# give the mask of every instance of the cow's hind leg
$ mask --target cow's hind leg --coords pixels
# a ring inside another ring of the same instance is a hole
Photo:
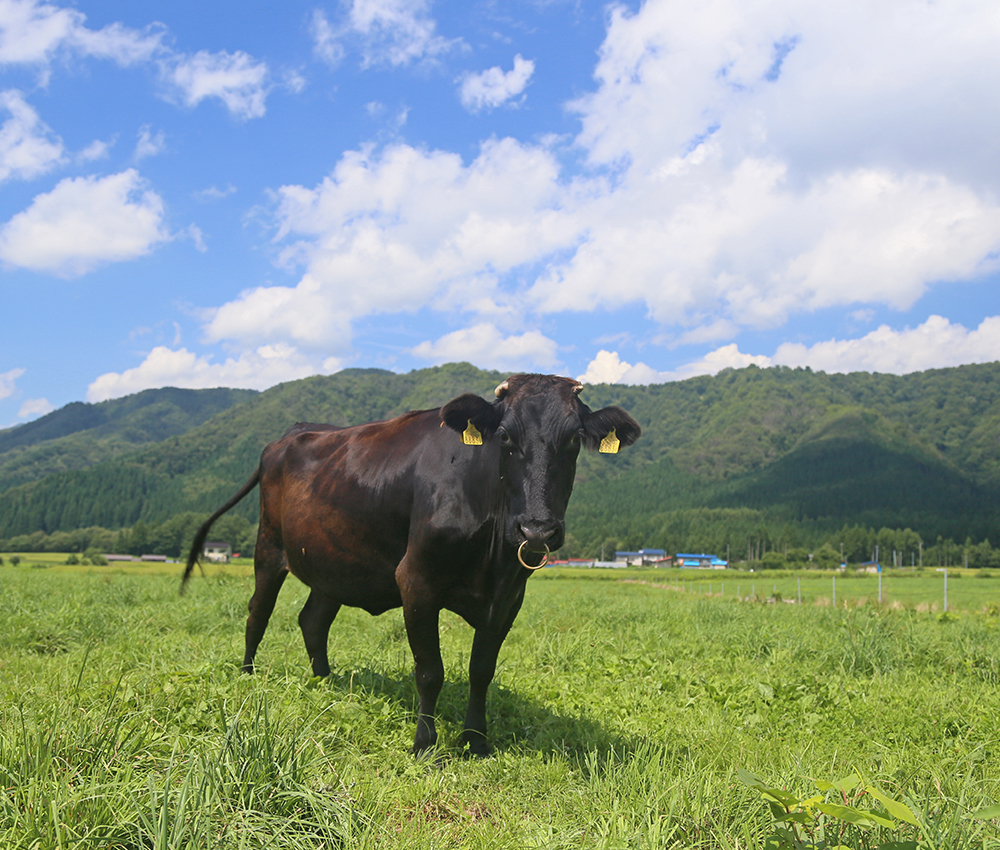
[[[241,671],[247,673],[254,673],[254,661],[257,649],[266,629],[279,592],[287,575],[286,563],[283,551],[263,541],[258,537],[254,563],[255,569],[255,590],[248,605],[249,613],[246,624],[245,643],[245,654]]]
[[[328,655],[328,637],[330,628],[340,608],[340,604],[314,589],[310,594],[305,605],[299,615],[299,622],[305,644],[312,666],[313,676],[325,677],[330,674]]]

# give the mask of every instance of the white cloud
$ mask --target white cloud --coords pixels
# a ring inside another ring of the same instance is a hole
[[[268,66],[242,51],[200,51],[192,55],[178,53],[164,45],[165,29],[158,23],[141,32],[116,22],[96,31],[85,26],[86,15],[74,9],[62,8],[36,0],[0,0],[0,64],[28,64],[40,67],[45,73],[57,55],[64,54],[111,60],[122,66],[157,61],[167,95],[192,108],[207,98],[220,99],[233,115],[242,120],[264,116],[269,74]],[[291,91],[300,91],[306,82],[300,75],[292,70],[285,75],[284,85]]]
[[[605,383],[610,384],[618,383],[632,368],[632,364],[621,360],[618,353],[602,349],[588,365],[587,369],[583,375],[578,376],[577,380],[584,383],[595,384]]]
[[[459,93],[461,102],[466,109],[473,112],[486,108],[494,108],[522,93],[526,87],[535,69],[535,63],[531,60],[526,60],[519,54],[514,57],[513,69],[506,73],[498,65],[477,74],[468,74],[463,78]]]
[[[9,179],[29,179],[44,173],[59,164],[64,158],[63,143],[40,119],[36,111],[25,101],[21,92],[12,89],[0,92],[0,108],[11,115],[0,127],[0,182]]]
[[[597,90],[573,104],[584,125],[577,142],[595,165],[616,175],[613,186],[574,210],[583,238],[574,256],[542,273],[532,294],[539,311],[595,310],[627,303],[645,304],[653,318],[666,325],[775,327],[797,312],[859,302],[909,308],[933,281],[973,279],[995,268],[1000,244],[1000,177],[996,171],[993,141],[1000,135],[1000,90],[992,83],[1000,74],[1000,19],[992,4],[971,0],[960,5],[846,2],[834,5],[796,0],[735,4],[725,0],[696,4],[649,0],[634,14],[615,8],[596,72]]]
[[[446,39],[436,34],[436,23],[429,13],[429,0],[350,0],[343,24],[337,28],[332,27],[321,12],[315,13],[312,24],[315,50],[320,57],[332,64],[339,62],[344,52],[341,40],[359,40],[363,66],[384,65],[401,66],[437,56],[450,50],[459,42]]]
[[[31,419],[48,414],[56,409],[46,398],[39,398],[37,399],[28,399],[20,407],[18,414],[18,419]]]
[[[973,363],[1000,362],[1000,316],[986,317],[974,331],[937,315],[932,315],[920,326],[897,331],[885,325],[860,338],[844,340],[831,339],[808,346],[796,343],[782,343],[773,356],[744,354],[734,342],[710,352],[701,359],[684,365],[673,371],[659,372],[642,363],[634,365],[621,360],[617,352],[600,351],[579,380],[588,383],[644,384],[669,382],[706,374],[716,374],[724,368],[744,368],[752,364],[762,367],[777,365],[809,368],[830,373],[845,373],[859,371],[901,374]]]
[[[528,331],[519,335],[504,336],[498,328],[488,323],[481,323],[474,326],[449,333],[434,341],[424,341],[409,351],[412,355],[436,364],[459,361],[471,362],[488,368],[517,370],[533,368],[552,369],[558,364],[556,342],[537,331]]]
[[[630,173],[613,191],[576,212],[589,225],[586,238],[571,259],[539,278],[532,293],[541,311],[613,308],[625,303],[645,303],[654,318],[665,324],[725,322],[736,326],[772,327],[782,324],[792,313],[862,302],[887,304],[902,309],[912,306],[931,281],[971,279],[994,268],[1000,243],[1000,206],[945,178],[916,174],[900,177],[885,171],[862,170],[819,178],[804,192],[789,185],[785,167],[773,160],[746,159],[727,171],[723,149],[708,144],[646,180]]]
[[[0,399],[6,398],[12,395],[15,390],[15,382],[25,373],[25,369],[21,368],[16,368],[0,374]]]
[[[268,66],[240,50],[231,54],[225,51],[215,53],[200,51],[192,56],[182,56],[163,66],[163,78],[177,89],[185,106],[194,107],[207,98],[219,98],[234,116],[243,119],[260,117],[264,115],[267,90]]]
[[[111,147],[114,143],[114,138],[111,142],[107,142],[100,140],[95,140],[77,154],[75,158],[79,162],[89,162],[107,158]]]
[[[340,36],[331,25],[324,12],[320,9],[314,9],[310,27],[314,43],[314,51],[318,57],[331,66],[336,67],[343,60],[345,50],[339,42]]]
[[[140,128],[138,136],[138,140],[133,158],[137,162],[145,158],[157,155],[166,149],[165,135],[162,130],[158,131],[155,135],[151,133],[150,125],[145,125]]]
[[[207,202],[211,202],[221,200],[238,191],[232,184],[227,184],[226,189],[220,189],[214,185],[195,193],[196,199]]]
[[[182,347],[176,351],[161,345],[153,349],[139,366],[119,373],[111,372],[99,376],[88,386],[87,401],[97,402],[120,397],[146,389],[167,386],[186,388],[236,387],[262,390],[284,381],[295,380],[321,372],[332,373],[341,367],[340,362],[330,357],[320,365],[304,357],[290,345],[262,345],[253,351],[248,351],[219,363],[213,363],[210,356],[199,356]]]
[[[772,359],[775,364],[794,366],[808,366],[814,369],[829,372],[866,371],[899,374],[971,363],[1000,361],[1000,316],[986,317],[975,331],[933,314],[919,327],[897,331],[885,325],[858,339],[824,341],[809,347],[794,343],[785,343],[779,346]]]
[[[158,244],[170,238],[163,225],[163,203],[159,196],[150,189],[134,169],[102,178],[86,177],[64,179],[49,193],[36,196],[29,208],[15,216],[0,228],[0,259],[11,265],[65,277],[81,275],[103,264],[133,259],[147,254]]]
[[[1000,248],[1000,178],[995,168],[995,139],[1000,137],[1000,58],[1000,17],[982,0],[960,0],[960,7],[852,0],[832,6],[815,0],[712,0],[702,5],[648,0],[634,13],[614,8],[595,74],[595,91],[572,104],[583,125],[575,144],[593,167],[581,177],[561,168],[551,140],[533,144],[506,139],[489,141],[471,163],[454,153],[396,145],[345,152],[331,175],[316,186],[283,186],[277,193],[276,229],[282,265],[303,270],[295,285],[254,287],[206,313],[206,338],[251,346],[278,340],[308,351],[347,351],[353,322],[365,315],[430,308],[459,315],[470,325],[509,335],[512,327],[538,326],[540,315],[643,306],[671,346],[728,342],[744,327],[777,328],[791,316],[827,308],[911,307],[936,280],[975,280],[997,268]],[[348,39],[360,39],[366,62],[402,65],[446,50],[424,0],[355,0],[334,25],[319,11],[312,17],[315,49],[327,62],[339,61]],[[666,380],[769,359],[726,345],[670,373],[607,358],[593,373]],[[510,73],[497,68],[467,79],[469,107],[498,105],[522,91],[531,77],[530,63],[518,57]],[[446,349],[444,337],[420,349],[437,357]],[[952,123],[932,128],[938,114],[952,117]]]
[[[19,63],[41,65],[48,64],[61,49],[69,50],[84,55],[110,59],[123,66],[149,59],[161,50],[163,33],[155,28],[140,32],[116,23],[98,30],[88,29],[84,24],[86,16],[77,10],[59,7],[36,0],[0,0],[0,64],[12,64]]]
[[[252,289],[214,311],[206,332],[210,340],[230,339],[252,344],[277,338],[312,348],[350,345],[350,321],[372,313],[414,311],[428,304],[443,311],[465,311],[492,317],[511,312],[510,296],[498,287],[497,278],[526,262],[571,243],[577,237],[554,207],[563,194],[557,183],[558,165],[549,151],[507,139],[485,143],[478,157],[466,166],[456,154],[423,151],[397,144],[376,155],[370,150],[349,152],[318,187],[287,186],[280,188],[278,214],[279,238],[291,241],[281,255],[286,264],[304,263],[306,273],[295,287],[273,286]]]
[[[635,365],[621,360],[617,352],[601,350],[578,380],[585,383],[653,384],[677,381],[701,375],[713,375],[726,368],[744,368],[751,365],[764,367],[772,365],[772,359],[762,355],[752,355],[741,353],[734,342],[710,352],[700,359],[683,365],[672,371],[658,371],[641,362]]]

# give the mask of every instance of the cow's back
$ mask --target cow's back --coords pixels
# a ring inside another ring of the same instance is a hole
[[[421,434],[427,433],[434,411],[421,411],[386,421],[346,428],[300,424],[266,447],[261,460],[261,515],[260,542],[285,552],[289,570],[306,584],[344,603],[377,613],[400,604],[394,573],[406,550],[413,496],[413,476],[421,448]]]

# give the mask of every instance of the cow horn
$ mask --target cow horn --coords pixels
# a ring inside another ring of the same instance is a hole
[[[500,400],[509,389],[509,380],[505,380],[495,388],[495,396]]]
[[[583,383],[577,382],[572,388],[572,392],[576,395],[580,394],[584,387]]]

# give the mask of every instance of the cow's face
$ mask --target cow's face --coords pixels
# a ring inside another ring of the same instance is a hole
[[[468,432],[470,422],[485,444],[497,447],[499,460],[498,474],[507,497],[504,534],[510,545],[541,553],[562,547],[565,536],[564,519],[574,480],[577,457],[581,446],[595,450],[609,437],[623,447],[633,444],[641,432],[639,425],[622,408],[610,407],[594,412],[578,399],[583,386],[574,379],[540,375],[514,375],[496,389],[497,400],[491,404],[474,395],[460,396],[441,409],[442,421],[458,433]]]

